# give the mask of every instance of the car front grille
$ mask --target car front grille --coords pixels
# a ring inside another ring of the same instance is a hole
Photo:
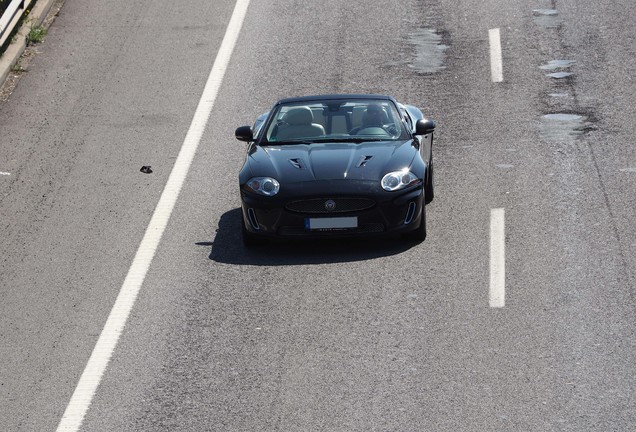
[[[329,214],[353,212],[366,210],[374,207],[375,201],[364,198],[350,198],[319,199],[300,200],[288,203],[285,207],[288,211],[299,213],[312,214]]]

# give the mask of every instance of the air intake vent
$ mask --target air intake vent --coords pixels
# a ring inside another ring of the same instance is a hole
[[[367,162],[373,158],[373,156],[362,156],[359,161],[357,165],[355,166],[360,167],[361,167],[365,166]]]
[[[292,165],[293,166],[298,169],[304,169],[304,164],[301,158],[294,158],[289,160]]]
[[[415,202],[410,202],[409,205],[405,219],[404,224],[410,224],[412,221],[415,214],[416,207],[417,207]]]
[[[248,211],[248,218],[251,226],[256,230],[260,230],[260,227],[256,218],[256,216],[254,210],[251,208],[249,208]]]

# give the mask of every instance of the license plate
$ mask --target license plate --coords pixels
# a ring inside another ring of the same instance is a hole
[[[358,217],[336,217],[334,218],[309,218],[305,219],[305,228],[311,230],[320,230],[341,229],[358,228]]]

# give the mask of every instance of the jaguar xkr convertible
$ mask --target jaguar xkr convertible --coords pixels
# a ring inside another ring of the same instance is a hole
[[[426,205],[434,199],[432,145],[435,122],[425,119],[419,108],[399,103],[393,97],[377,95],[325,95],[284,99],[277,102],[270,111],[258,117],[254,125],[238,127],[235,133],[237,139],[248,143],[246,160],[239,174],[239,182],[242,205],[242,235],[246,245],[269,238],[330,237],[349,237],[400,234],[422,242],[426,236]]]

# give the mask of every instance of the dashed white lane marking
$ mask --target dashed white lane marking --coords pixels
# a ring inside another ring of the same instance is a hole
[[[490,226],[490,277],[489,300],[490,307],[497,308],[501,308],[505,306],[505,212],[503,208],[491,209]]]
[[[491,65],[491,76],[492,82],[503,82],[503,66],[501,45],[500,32],[499,28],[489,30],[490,57]]]
[[[119,339],[146,275],[185,179],[207,123],[248,8],[249,0],[237,0],[232,16],[197,108],[177,159],[140,245],[111,312],[57,429],[58,432],[79,430],[84,418],[102,378],[105,370]]]
[[[10,176],[11,174],[12,173],[0,171],[0,176]]]

